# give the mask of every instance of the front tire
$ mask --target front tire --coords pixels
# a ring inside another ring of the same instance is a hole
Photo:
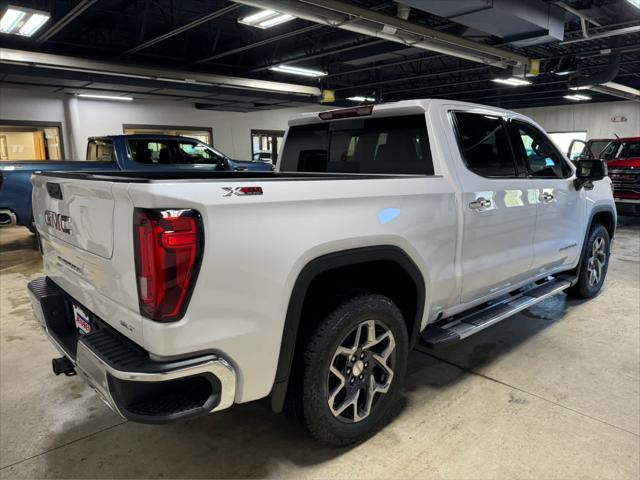
[[[568,294],[574,297],[586,299],[595,296],[601,289],[607,274],[610,254],[610,238],[607,230],[602,224],[596,224],[592,228],[584,248],[585,248],[582,260],[580,266],[580,272],[577,283],[566,291]]]
[[[302,380],[301,410],[306,427],[314,437],[324,443],[336,446],[348,445],[367,438],[390,420],[402,390],[408,357],[408,336],[405,321],[398,307],[389,299],[381,295],[365,294],[354,298],[340,305],[321,322],[309,341],[305,350]]]

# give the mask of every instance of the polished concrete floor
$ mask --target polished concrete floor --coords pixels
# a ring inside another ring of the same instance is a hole
[[[50,359],[56,355],[32,315],[26,292],[26,281],[41,275],[41,264],[33,237],[24,229],[0,229],[0,286],[1,290],[0,345],[0,478],[111,478],[134,477],[197,478],[280,477],[307,478],[437,478],[460,479],[508,478],[553,479],[585,478],[640,479],[640,220],[621,220],[605,290],[596,298],[584,303],[559,295],[446,350],[413,353],[403,405],[395,421],[366,443],[346,450],[320,447],[280,415],[271,414],[266,401],[240,405],[221,413],[169,426],[146,426],[126,422],[110,411],[78,377],[55,377],[50,371]]]

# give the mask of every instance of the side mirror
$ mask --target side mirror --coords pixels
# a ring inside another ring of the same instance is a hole
[[[584,186],[588,189],[590,184],[592,189],[593,187],[590,182],[600,180],[607,176],[607,167],[604,161],[597,159],[582,159],[576,163],[576,178],[573,182],[577,191]]]

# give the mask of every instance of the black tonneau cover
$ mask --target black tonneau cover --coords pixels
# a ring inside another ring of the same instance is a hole
[[[134,171],[78,172],[51,171],[34,173],[34,175],[56,178],[65,178],[82,180],[105,181],[120,183],[160,183],[168,181],[177,182],[216,180],[233,181],[251,180],[268,181],[297,180],[332,180],[347,179],[351,180],[366,179],[377,179],[407,177],[424,177],[424,175],[354,174],[335,173],[273,172],[224,172],[158,172]]]

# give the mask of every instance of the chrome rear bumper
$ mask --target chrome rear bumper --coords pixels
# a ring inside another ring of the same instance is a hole
[[[42,278],[29,283],[29,293],[34,313],[54,346],[73,364],[76,371],[96,392],[107,405],[124,418],[143,423],[165,423],[225,409],[232,405],[235,399],[236,377],[234,369],[225,359],[211,354],[189,359],[165,363],[153,362],[147,359],[141,359],[142,349],[106,328],[78,337],[75,352],[61,339],[60,320],[49,318],[56,309],[50,306],[69,300],[64,298],[64,293],[48,279]],[[126,365],[134,365],[138,368],[126,368]]]

